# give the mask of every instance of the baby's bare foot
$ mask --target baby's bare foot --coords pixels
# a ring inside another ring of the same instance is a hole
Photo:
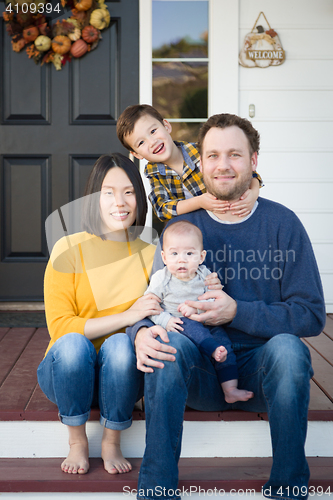
[[[228,403],[233,403],[237,401],[246,401],[250,399],[254,396],[253,392],[245,390],[241,390],[237,388],[231,388],[228,390],[224,389],[225,401]]]
[[[104,462],[104,467],[107,472],[111,474],[124,473],[129,472],[132,468],[131,464],[123,456],[120,447],[120,431],[115,431],[108,429],[104,428],[104,431],[102,441],[102,451],[101,455]]]
[[[225,347],[221,346],[220,346],[212,353],[212,357],[218,362],[224,362],[226,359],[227,355],[227,351]]]
[[[89,469],[89,458],[88,441],[84,442],[70,443],[70,451],[68,457],[62,462],[61,467],[62,471],[72,474],[86,474]]]

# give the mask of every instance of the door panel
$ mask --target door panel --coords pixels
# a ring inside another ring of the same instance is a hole
[[[102,39],[97,49],[81,59],[73,60],[60,71],[56,71],[53,65],[36,66],[24,52],[17,54],[12,51],[10,39],[3,23],[0,32],[1,110],[0,141],[1,167],[0,196],[1,223],[0,300],[42,300],[44,270],[48,257],[44,223],[49,214],[76,198],[82,196],[86,180],[93,164],[100,155],[117,151],[128,154],[116,138],[116,119],[125,107],[138,101],[138,63],[139,59],[138,26],[138,0],[122,0],[117,2],[107,2],[111,17],[110,28],[102,32]]]

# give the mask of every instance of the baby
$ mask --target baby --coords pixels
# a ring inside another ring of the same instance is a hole
[[[224,329],[220,326],[212,327],[190,319],[191,314],[198,314],[197,310],[185,304],[185,300],[195,300],[208,290],[204,283],[205,279],[212,272],[202,264],[207,253],[203,248],[203,239],[200,228],[185,220],[168,225],[163,234],[163,249],[161,254],[165,267],[153,274],[149,287],[145,293],[153,293],[161,299],[161,306],[165,311],[149,318],[156,324],[161,325],[166,331],[181,332],[194,342],[202,353],[213,357],[215,361],[214,365],[225,396],[226,402],[231,403],[238,401],[246,401],[254,396],[252,392],[238,389],[238,374],[235,354],[232,350],[230,341]]]

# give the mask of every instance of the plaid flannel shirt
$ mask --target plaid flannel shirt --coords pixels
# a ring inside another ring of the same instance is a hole
[[[176,206],[178,201],[186,199],[183,188],[184,187],[194,196],[203,195],[206,191],[199,165],[200,156],[195,143],[187,143],[178,141],[174,141],[177,147],[181,148],[184,160],[182,176],[179,176],[173,169],[162,163],[148,163],[144,170],[144,174],[150,182],[151,191],[148,197],[158,218],[163,221],[171,219],[177,216]],[[252,175],[257,177],[262,186],[262,182],[260,176],[256,172]]]

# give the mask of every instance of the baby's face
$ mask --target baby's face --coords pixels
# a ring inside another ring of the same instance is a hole
[[[163,250],[161,253],[163,261],[172,275],[178,279],[184,281],[189,281],[195,277],[198,267],[204,260],[206,253],[201,247],[201,244],[197,235],[193,234],[180,235],[172,234],[164,238],[163,246]]]

